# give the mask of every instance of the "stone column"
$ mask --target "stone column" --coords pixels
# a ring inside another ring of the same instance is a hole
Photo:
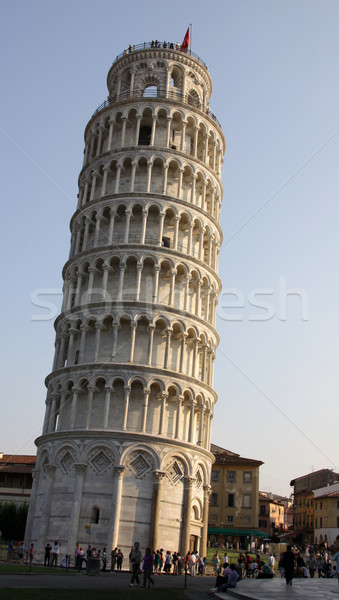
[[[87,407],[86,428],[86,430],[90,429],[91,418],[92,412],[93,399],[94,393],[96,389],[95,386],[88,386],[87,388],[88,392]]]
[[[162,245],[163,229],[164,224],[165,212],[160,212],[159,215],[159,234],[158,245],[160,246]]]
[[[130,389],[132,389],[128,386],[125,386],[124,389],[125,394],[124,405],[124,410],[123,419],[122,430],[125,431],[126,431],[127,423],[128,412],[129,402],[129,397]]]
[[[189,550],[190,540],[191,521],[192,499],[192,489],[195,478],[187,476],[184,479],[184,495],[183,518],[182,523],[181,546],[181,555],[185,556]]]
[[[153,341],[154,336],[154,332],[155,326],[153,325],[149,325],[148,329],[150,334],[149,337],[148,354],[148,358],[147,362],[148,366],[151,366],[152,362]]]
[[[140,130],[141,119],[141,115],[137,115],[136,118],[136,130],[135,145],[138,146]]]
[[[164,423],[165,409],[166,401],[168,397],[168,393],[164,392],[161,395],[161,402],[162,400],[161,407],[160,419],[159,428],[159,435],[163,435]]]
[[[131,215],[132,215],[131,211],[127,210],[126,211],[126,217],[125,228],[124,243],[128,243],[129,231]]]
[[[116,181],[115,186],[115,194],[118,194],[119,190],[120,180],[122,165],[118,164],[117,167]]]
[[[77,406],[77,402],[78,390],[77,388],[73,388],[73,394],[71,408],[70,425],[70,429],[74,429],[75,423],[76,414]]]
[[[64,408],[66,395],[64,392],[61,395],[60,399],[59,412],[59,416],[57,430],[60,431],[62,430],[62,428],[63,412]]]
[[[182,186],[184,169],[183,168],[179,168],[179,177],[178,182],[177,197],[180,199],[182,199]]]
[[[185,150],[185,143],[186,127],[188,122],[187,121],[183,121],[182,124],[181,141],[181,145],[180,149],[183,153]]]
[[[101,197],[105,196],[106,192],[107,179],[109,168],[110,167],[105,167],[103,170],[104,175],[103,176],[101,191],[100,196],[101,194]]]
[[[154,287],[153,298],[153,302],[157,303],[158,301],[159,275],[160,271],[160,267],[157,265],[155,265],[154,270]]]
[[[83,486],[84,482],[84,478],[87,468],[86,464],[76,463],[75,468],[76,474],[72,499],[71,512],[68,528],[68,542],[67,553],[73,556],[76,543],[78,538],[79,528],[79,522],[82,498]]]
[[[114,467],[114,475],[113,486],[112,501],[110,513],[110,518],[108,526],[107,551],[110,552],[110,549],[114,548],[118,545],[119,533],[119,525],[121,509],[121,501],[123,478],[125,470],[124,466],[119,465]]]
[[[100,346],[100,342],[101,332],[103,329],[103,327],[101,323],[96,322],[95,324],[96,334],[95,343],[95,347],[94,362],[98,362],[99,356]]]
[[[125,143],[125,137],[126,129],[127,117],[121,117],[122,123],[123,123],[122,126],[121,144],[121,147],[123,147]]]
[[[130,358],[129,362],[132,363],[133,363],[134,358],[135,340],[136,335],[137,323],[133,321],[131,321],[131,334],[130,353]]]
[[[174,229],[174,235],[173,246],[174,250],[177,250],[178,238],[178,232],[179,228],[180,216],[176,215],[174,218],[175,222]]]
[[[111,212],[110,215],[110,219],[108,237],[108,242],[107,240],[108,245],[112,245],[114,228],[115,215],[114,212]]]
[[[173,116],[168,116],[167,119],[167,129],[166,142],[166,146],[169,147],[170,143],[171,124],[172,122]]]
[[[164,172],[163,189],[163,193],[165,196],[167,191],[167,187],[168,169],[168,165],[164,165],[163,168]]]
[[[193,153],[194,157],[197,157],[197,153],[198,135],[199,127],[195,126],[194,129],[194,146]]]
[[[210,485],[203,485],[204,494],[203,517],[203,526],[202,531],[200,551],[200,555],[202,556],[206,555],[207,549],[208,527],[208,522],[209,504],[210,498],[212,491]]]
[[[204,408],[202,405],[200,408],[200,416],[199,427],[198,440],[197,444],[198,446],[202,446],[203,438],[203,424],[204,412]]]
[[[110,362],[111,360],[112,362],[116,355],[117,343],[118,333],[119,323],[115,322],[113,322],[113,337],[111,353],[110,358]]]
[[[89,232],[90,222],[87,218],[85,221],[84,238],[83,237],[82,251],[84,251],[87,249],[88,237]]]
[[[26,549],[29,548],[32,541],[32,533],[34,516],[34,512],[36,503],[36,499],[39,485],[40,473],[40,469],[32,469],[32,478],[33,480],[31,493],[29,501],[27,517],[26,522],[25,537],[24,546]]]
[[[107,429],[108,425],[110,407],[111,395],[111,391],[112,391],[110,386],[106,386],[105,389],[106,390],[104,407],[103,420],[103,429]]]
[[[131,179],[130,186],[130,192],[133,193],[134,191],[135,176],[136,172],[137,163],[136,161],[132,161]]]
[[[165,476],[165,472],[155,470],[153,473],[154,477],[153,493],[152,497],[151,520],[149,534],[149,546],[155,549],[159,548],[162,542],[159,535],[159,524],[160,520],[161,508],[162,483]]]
[[[124,278],[124,274],[126,267],[126,265],[122,263],[123,264],[120,264],[119,283],[118,291],[118,295],[117,299],[121,300],[122,298],[123,286]]]
[[[47,542],[47,533],[49,521],[50,509],[53,488],[55,471],[56,471],[56,466],[52,465],[47,465],[43,468],[42,475],[46,474],[46,482],[43,497],[43,504],[41,509],[40,518],[40,524],[38,537],[39,543],[39,547],[41,544],[41,550],[42,552]]]
[[[105,129],[101,126],[100,125],[99,129],[98,144],[97,142],[96,156],[99,156],[101,152],[101,147],[102,139],[103,129]]]
[[[146,425],[148,408],[148,402],[150,391],[151,390],[146,389],[143,393],[143,408],[142,421],[141,432],[144,433],[145,433],[146,429]]]
[[[92,177],[92,183],[91,188],[90,197],[89,201],[91,202],[94,198],[94,197],[96,182],[98,174],[95,170]]]
[[[194,428],[195,406],[196,404],[194,400],[191,400],[190,405],[190,412],[189,431],[189,440],[187,440],[191,443],[193,443],[195,442],[194,437]]]
[[[151,131],[150,146],[154,146],[155,135],[156,125],[157,116],[155,115],[153,115],[152,118],[152,127]]]
[[[169,296],[169,300],[168,302],[170,306],[173,306],[174,294],[175,281],[176,273],[176,269],[174,268],[175,269],[171,269],[170,291]]]
[[[165,350],[164,365],[164,369],[167,369],[168,367],[169,352],[170,338],[173,331],[173,329],[169,328],[167,328],[166,331],[166,345]]]
[[[181,411],[182,405],[184,400],[184,396],[178,396],[177,407],[176,417],[175,430],[175,439],[179,439],[180,431]]]
[[[110,120],[109,121],[109,129],[107,145],[107,150],[108,152],[112,149],[111,148],[113,133],[114,121]]]
[[[79,351],[79,363],[82,363],[84,359],[84,353],[86,337],[86,334],[88,330],[88,327],[85,325],[81,325],[80,327],[81,331],[81,335]]]
[[[147,223],[148,210],[147,209],[143,209],[142,212],[142,222],[140,238],[140,244],[145,244],[146,225]]]
[[[150,191],[151,185],[151,181],[152,171],[153,161],[149,160],[147,162],[147,177],[146,188],[146,192],[149,193]]]
[[[136,287],[136,301],[139,301],[140,297],[141,276],[142,275],[143,265],[144,264],[137,264],[137,268]]]

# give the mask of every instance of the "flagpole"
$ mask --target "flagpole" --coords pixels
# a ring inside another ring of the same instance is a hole
[[[190,24],[190,53],[191,55],[192,41],[192,24]]]

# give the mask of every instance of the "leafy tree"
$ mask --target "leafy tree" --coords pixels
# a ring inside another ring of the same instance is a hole
[[[0,529],[2,532],[2,539],[12,539],[18,541],[22,540],[24,536],[28,509],[28,502],[18,505],[14,502],[0,502]]]

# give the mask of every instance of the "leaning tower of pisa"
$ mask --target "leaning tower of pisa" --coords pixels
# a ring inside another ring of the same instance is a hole
[[[118,544],[127,555],[133,542],[184,552],[194,548],[204,553],[206,549],[211,466],[210,433],[216,394],[213,389],[213,366],[219,337],[215,328],[216,306],[221,286],[218,276],[218,255],[222,237],[219,222],[222,195],[221,172],[225,143],[223,133],[209,106],[213,82],[203,61],[191,51],[181,52],[176,45],[151,43],[136,45],[116,57],[107,75],[108,97],[90,119],[86,127],[83,165],[79,177],[78,207],[71,220],[71,245],[69,258],[63,269],[64,287],[63,307],[56,321],[55,357],[52,371],[46,379],[47,395],[43,433],[37,440],[37,461],[25,537],[26,546],[33,542],[39,558],[47,542],[61,541],[61,553],[73,553],[77,542],[111,550]]]

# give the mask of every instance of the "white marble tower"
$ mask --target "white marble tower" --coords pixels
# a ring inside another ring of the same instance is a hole
[[[206,65],[193,52],[181,52],[175,45],[146,43],[132,47],[116,58],[107,76],[109,97],[92,116],[85,130],[84,162],[80,173],[78,207],[71,220],[71,253],[63,270],[64,296],[62,311],[56,321],[55,357],[52,371],[47,378],[46,412],[42,435],[37,439],[37,461],[25,537],[26,546],[33,541],[37,557],[42,558],[45,543],[60,539],[62,553],[73,553],[76,543],[110,549],[118,544],[127,555],[133,542],[184,552],[194,547],[205,553],[211,466],[210,433],[216,395],[213,389],[213,366],[218,339],[215,327],[216,305],[221,286],[217,273],[219,248],[223,239],[219,224],[222,195],[221,170],[226,142],[218,122],[208,106],[213,85]]]

